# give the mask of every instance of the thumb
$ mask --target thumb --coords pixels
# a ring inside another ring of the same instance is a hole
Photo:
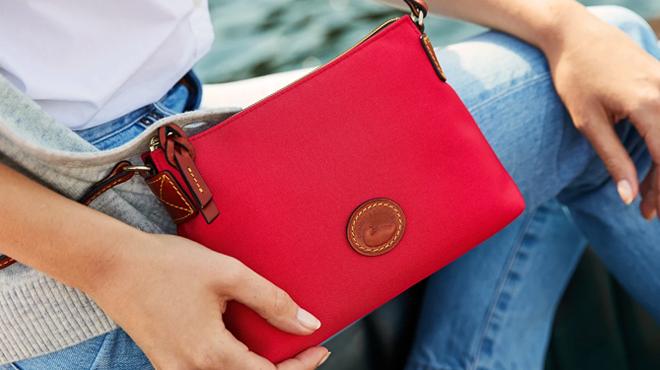
[[[327,349],[320,347],[312,347],[302,352],[293,358],[284,361],[276,365],[277,370],[313,370],[320,366],[326,361],[330,354]]]
[[[587,114],[584,118],[575,120],[575,125],[579,131],[583,133],[590,142],[605,165],[608,171],[616,184],[619,195],[624,203],[628,205],[632,203],[637,196],[639,191],[637,172],[633,162],[609,120],[608,115],[603,111]]]
[[[321,322],[310,313],[298,306],[286,292],[241,263],[236,281],[228,291],[229,298],[237,301],[249,307],[275,327],[290,333],[302,335],[308,335],[320,328]]]

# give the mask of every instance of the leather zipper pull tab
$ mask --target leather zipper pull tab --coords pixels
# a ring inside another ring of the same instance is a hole
[[[161,148],[165,151],[168,163],[179,171],[198,209],[209,225],[219,214],[218,208],[213,200],[213,194],[195,165],[195,151],[193,146],[188,140],[187,136],[181,128],[174,124],[170,124],[159,129],[159,139]]]
[[[175,150],[174,157],[180,172],[194,200],[208,224],[209,224],[220,214],[214,201],[212,193],[210,189],[199,172],[188,152],[184,150],[179,151]]]

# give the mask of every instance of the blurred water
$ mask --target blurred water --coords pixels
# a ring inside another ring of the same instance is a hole
[[[228,82],[283,71],[318,65],[331,59],[351,46],[385,20],[404,13],[366,0],[253,0],[248,3],[243,1],[209,0],[216,37],[212,50],[198,64],[195,69],[205,83]],[[433,17],[425,20],[427,32],[435,46],[449,44],[483,31],[480,27],[451,20]],[[585,5],[596,5],[613,4],[626,6],[646,17],[660,14],[660,0],[582,0]]]

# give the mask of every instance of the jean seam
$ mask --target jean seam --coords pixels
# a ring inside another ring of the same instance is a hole
[[[526,224],[519,238],[516,242],[516,246],[511,252],[501,278],[490,305],[483,325],[479,337],[479,343],[474,354],[474,359],[472,365],[468,367],[471,370],[476,370],[480,361],[481,353],[485,339],[488,335],[487,332],[490,327],[499,301],[509,279],[510,272],[512,271],[514,264],[517,259],[516,257],[522,246],[524,240],[532,225],[538,210],[534,210],[529,216],[529,220]]]
[[[101,353],[110,333],[106,333],[104,336],[103,341],[102,341],[98,351],[89,369],[89,370],[93,370],[95,367]]]
[[[159,101],[154,103],[153,102],[154,107],[155,107],[161,110],[170,115],[175,115],[180,113],[181,112],[176,112],[168,108],[161,103],[161,101]]]
[[[136,120],[125,126],[117,130],[114,130],[106,134],[91,141],[88,142],[93,145],[94,145],[107,140],[120,134],[136,125],[139,121],[139,119],[136,119]]]
[[[511,94],[516,92],[525,87],[531,84],[542,80],[546,80],[551,78],[549,71],[535,76],[525,80],[519,84],[507,88],[503,91],[492,96],[480,102],[474,106],[469,109],[470,113],[474,115],[474,113],[483,108],[484,108],[495,101],[503,98]]]

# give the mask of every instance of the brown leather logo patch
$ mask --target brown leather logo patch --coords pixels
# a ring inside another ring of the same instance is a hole
[[[378,256],[386,253],[393,249],[400,241],[405,231],[406,223],[405,216],[400,206],[392,200],[384,198],[377,198],[369,201],[361,205],[355,210],[350,219],[347,230],[347,234],[348,240],[353,249],[360,254],[367,256]]]

